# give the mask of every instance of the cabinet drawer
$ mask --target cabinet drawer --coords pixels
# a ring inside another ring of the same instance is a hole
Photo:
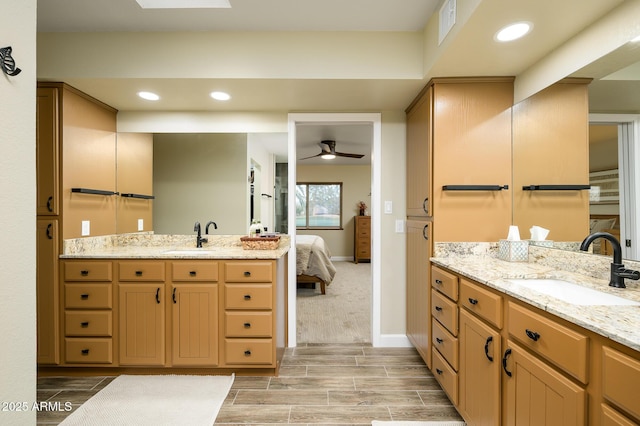
[[[502,305],[502,297],[487,290],[474,283],[461,278],[459,293],[461,305],[478,316],[482,318],[501,329],[503,324]]]
[[[172,281],[197,281],[218,282],[218,262],[204,261],[183,261],[179,262],[172,262]]]
[[[432,269],[431,280],[432,288],[437,290],[444,294],[452,300],[457,301],[458,299],[458,277],[435,266],[433,266]]]
[[[65,343],[66,363],[91,363],[108,364],[112,363],[112,339],[108,338],[66,338]]]
[[[118,277],[119,281],[136,281],[141,282],[150,281],[163,282],[165,279],[165,263],[162,261],[121,261],[119,265]]]
[[[589,338],[540,315],[524,307],[508,302],[508,328],[509,334],[529,348],[544,357],[582,382],[586,384],[588,380],[587,369],[587,357],[589,342]]]
[[[640,419],[640,361],[611,348],[607,347],[603,347],[603,397],[623,409],[627,411],[638,419]]]
[[[432,292],[432,308],[431,306],[432,317],[438,320],[453,336],[457,336],[458,332],[458,308],[456,304],[438,292],[434,290]]]
[[[432,339],[433,347],[437,349],[447,362],[452,366],[455,371],[458,371],[459,359],[458,339],[454,337],[437,321],[433,319],[432,324]]]
[[[605,404],[601,404],[601,422],[602,426],[637,426],[637,424],[615,410]]]
[[[442,388],[448,396],[451,401],[454,405],[458,405],[458,375],[448,364],[436,349],[433,347],[432,362],[432,371],[436,379],[440,384]]]
[[[66,261],[64,264],[64,281],[112,281],[112,262],[100,261],[92,261],[72,262]]]
[[[225,312],[225,337],[272,337],[273,331],[272,312]]]
[[[272,286],[270,285],[251,284],[247,285],[225,285],[225,309],[259,310],[272,309],[273,303]]]
[[[272,364],[274,356],[273,353],[273,343],[272,339],[225,339],[225,358],[227,364]]]
[[[237,282],[241,283],[246,282],[263,282],[268,283],[272,282],[272,276],[273,266],[271,262],[227,262],[225,265],[225,278],[226,282]]]
[[[91,309],[108,309],[112,308],[112,284],[65,284],[65,308]]]
[[[65,336],[112,336],[112,315],[111,311],[65,311]]]

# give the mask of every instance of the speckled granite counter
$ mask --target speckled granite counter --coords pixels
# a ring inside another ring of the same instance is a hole
[[[639,351],[640,349],[640,306],[588,306],[571,304],[507,281],[514,278],[547,278],[560,279],[628,299],[640,302],[640,285],[637,281],[625,280],[627,288],[617,289],[608,286],[611,258],[584,253],[577,253],[539,247],[529,247],[529,262],[509,262],[497,259],[495,243],[444,243],[436,246],[432,262],[515,298]],[[624,261],[626,268],[640,269],[640,262]]]
[[[282,235],[277,249],[271,250],[246,250],[242,248],[240,238],[244,235],[202,235],[209,240],[200,248],[196,248],[196,235],[159,235],[147,233],[137,233],[65,240],[63,254],[59,257],[65,259],[88,258],[152,259],[279,259],[289,251],[291,238],[287,235]]]

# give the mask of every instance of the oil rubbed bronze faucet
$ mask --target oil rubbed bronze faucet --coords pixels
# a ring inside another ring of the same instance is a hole
[[[196,220],[194,227],[194,231],[198,232],[197,233],[196,246],[198,248],[202,248],[202,244],[204,241],[204,243],[208,242],[207,238],[203,238],[201,235],[201,227],[200,223]]]
[[[217,224],[215,222],[211,221],[210,221],[206,224],[206,228],[205,233],[208,234],[209,234],[209,226],[212,225],[214,226],[214,229],[217,229]]]
[[[587,251],[591,243],[598,238],[602,238],[610,241],[613,247],[613,261],[611,264],[611,269],[609,286],[620,288],[626,288],[624,281],[625,278],[636,280],[640,279],[640,271],[625,269],[622,263],[622,250],[619,241],[611,234],[604,232],[596,232],[586,237],[581,244],[580,250]]]

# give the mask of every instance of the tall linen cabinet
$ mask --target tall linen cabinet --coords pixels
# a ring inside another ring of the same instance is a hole
[[[511,179],[511,108],[513,100],[513,77],[498,78],[439,78],[431,80],[407,109],[407,181],[407,336],[431,368],[431,342],[432,328],[429,311],[431,290],[429,259],[432,255],[433,242],[474,241],[496,241],[504,236],[511,221],[511,198],[509,190]]]

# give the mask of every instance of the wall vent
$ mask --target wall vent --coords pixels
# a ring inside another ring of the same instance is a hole
[[[446,0],[440,9],[439,14],[439,40],[438,44],[440,45],[446,36],[454,25],[456,21],[456,0]]]

